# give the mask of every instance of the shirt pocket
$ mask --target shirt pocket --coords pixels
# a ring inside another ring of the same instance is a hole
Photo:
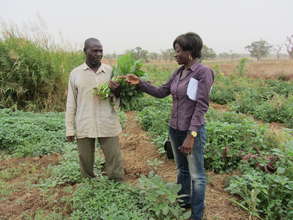
[[[198,88],[198,80],[194,78],[191,78],[189,81],[187,88],[187,90],[186,94],[189,99],[193,101],[196,101],[196,99]]]

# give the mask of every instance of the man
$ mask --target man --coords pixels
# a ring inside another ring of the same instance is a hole
[[[86,58],[85,63],[74,69],[70,74],[68,86],[68,92],[66,108],[66,134],[68,142],[73,142],[76,136],[79,155],[81,172],[84,177],[94,178],[95,176],[93,169],[95,158],[95,139],[99,142],[105,156],[105,170],[109,178],[117,181],[121,181],[124,175],[118,135],[122,130],[119,122],[119,118],[109,100],[103,100],[93,94],[93,88],[102,83],[109,82],[109,86],[112,92],[116,97],[119,96],[119,84],[111,80],[112,72],[112,68],[105,64],[101,63],[103,55],[103,47],[99,40],[94,38],[90,38],[85,41],[84,47],[84,51]]]

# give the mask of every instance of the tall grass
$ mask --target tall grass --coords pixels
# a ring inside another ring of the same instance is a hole
[[[63,111],[65,103],[68,74],[73,68],[83,62],[83,57],[82,52],[67,50],[50,43],[50,36],[44,33],[38,36],[31,37],[29,33],[20,32],[17,28],[7,27],[1,27],[0,36],[0,108],[7,107],[32,111]]]

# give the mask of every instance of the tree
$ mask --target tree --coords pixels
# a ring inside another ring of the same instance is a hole
[[[146,62],[148,62],[148,56],[149,52],[148,51],[141,48],[141,47],[137,47],[129,51],[127,51],[127,53],[131,53],[136,59],[141,59],[145,61]]]
[[[163,60],[168,61],[172,61],[174,58],[175,53],[174,49],[167,49],[162,51],[161,52],[161,56]]]
[[[201,53],[202,51],[202,59],[212,59],[216,57],[216,55],[215,51],[211,48],[209,48],[205,45],[204,44]]]
[[[283,49],[283,45],[279,44],[274,46],[274,50],[276,54],[277,59],[279,60],[281,51]]]
[[[242,54],[236,53],[231,50],[228,52],[223,52],[218,54],[217,57],[223,59],[229,59],[231,60],[239,58],[243,55]]]
[[[148,56],[149,58],[149,59],[153,60],[157,60],[159,58],[159,54],[155,52],[150,52]]]
[[[253,42],[249,45],[245,47],[249,52],[250,54],[250,56],[255,57],[258,61],[263,57],[264,57],[268,56],[272,47],[269,43],[263,40],[259,40],[261,41],[255,41]]]
[[[287,37],[287,40],[285,44],[286,46],[287,52],[291,60],[292,58],[293,60],[293,33],[292,35]]]

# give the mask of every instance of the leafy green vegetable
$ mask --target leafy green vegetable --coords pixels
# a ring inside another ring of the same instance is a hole
[[[139,77],[144,77],[145,73],[142,69],[143,64],[141,60],[138,60],[134,58],[132,54],[126,54],[118,57],[117,64],[114,68],[113,72],[113,76],[112,80],[116,81],[120,84],[121,88],[121,91],[120,96],[121,100],[120,104],[122,109],[127,110],[133,109],[136,105],[138,101],[138,98],[142,96],[142,92],[136,89],[137,88],[133,85],[128,84],[124,79],[120,78],[119,77],[119,76],[123,76],[129,74],[133,74]],[[105,84],[100,85],[95,88],[94,89],[94,94],[98,95],[101,99],[106,99],[110,97],[111,91],[109,88],[107,83],[103,83]]]

